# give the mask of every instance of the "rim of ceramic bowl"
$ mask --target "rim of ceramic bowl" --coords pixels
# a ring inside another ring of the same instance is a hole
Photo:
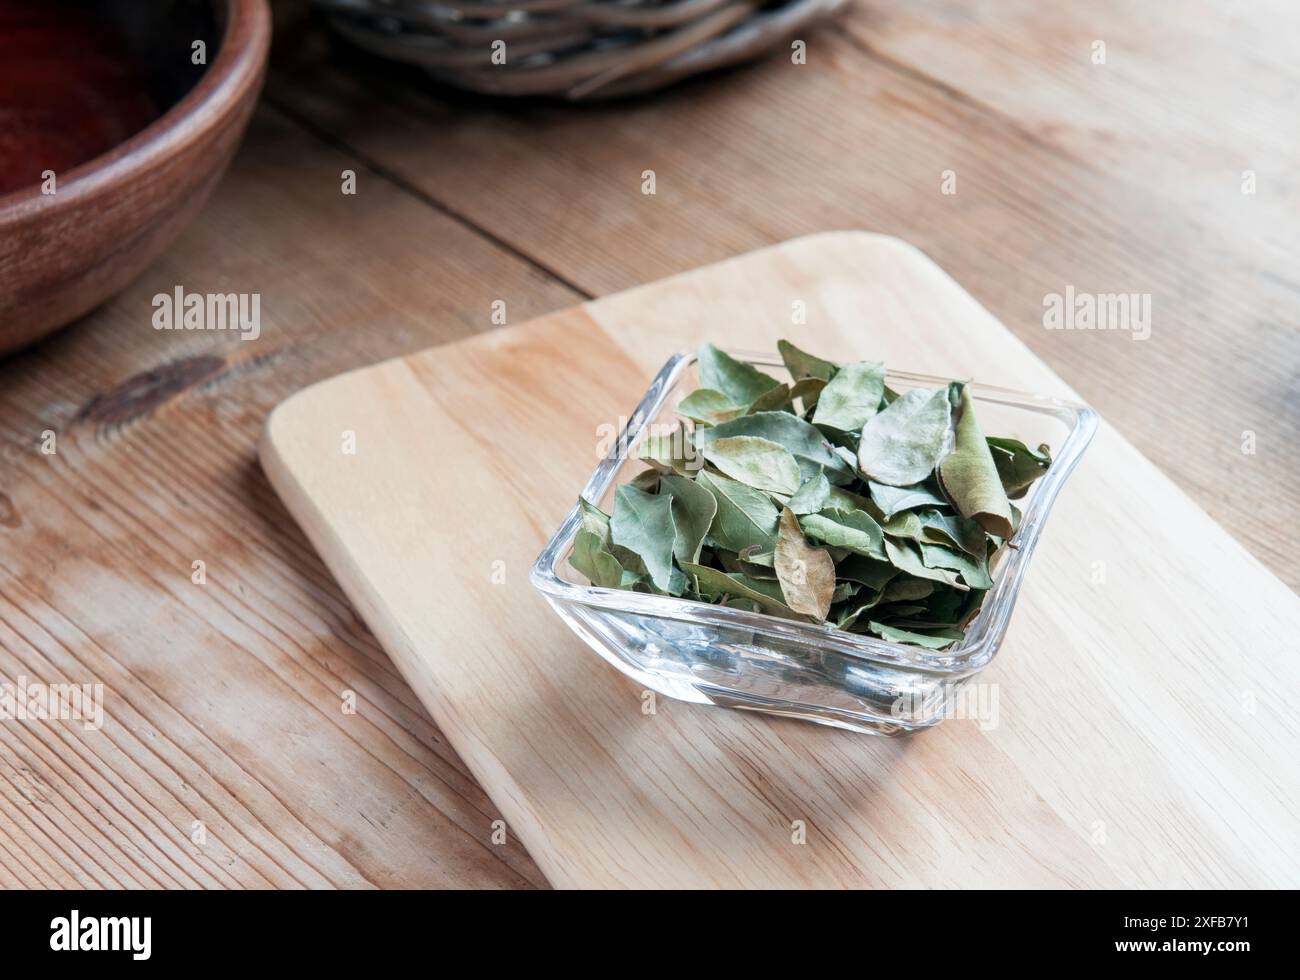
[[[0,226],[26,219],[45,209],[115,189],[143,170],[147,171],[169,159],[188,144],[200,138],[221,117],[235,110],[250,85],[257,85],[268,58],[271,33],[271,15],[266,0],[221,0],[226,16],[225,30],[215,60],[190,91],[148,126],[116,146],[60,175],[58,195],[42,194],[39,183],[0,197]]]

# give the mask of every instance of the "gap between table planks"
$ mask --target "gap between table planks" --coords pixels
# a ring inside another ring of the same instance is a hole
[[[809,34],[806,66],[775,56],[749,68],[674,88],[653,99],[584,107],[491,103],[414,85],[412,78],[324,58],[321,44],[306,42],[276,66],[267,87],[273,102],[433,203],[503,241],[590,296],[605,295],[799,235],[850,225],[894,234],[921,246],[1281,578],[1300,586],[1293,515],[1300,511],[1300,486],[1291,473],[1300,454],[1296,366],[1300,361],[1297,194],[1300,145],[1294,120],[1300,80],[1287,40],[1300,29],[1300,5],[1270,0],[1252,12],[1180,0],[1088,4],[925,0],[916,4],[855,3],[843,24]],[[1151,294],[1153,332],[1148,341],[1134,342],[1123,332],[1043,330],[1043,301],[1071,285],[1079,292]],[[1107,42],[1107,64],[1091,62],[1093,40]],[[1242,171],[1254,168],[1258,193],[1243,194]],[[656,172],[657,194],[639,190],[646,169]],[[941,193],[949,171],[957,193]]]
[[[668,354],[707,338],[735,347],[761,350],[787,334],[824,356],[880,356],[896,367],[1071,397],[1071,391],[932,262],[899,241],[855,232],[804,238],[508,329],[346,374],[297,394],[271,414],[261,454],[269,477],[383,645],[552,883],[559,886],[1256,886],[1300,883],[1300,777],[1292,763],[1300,735],[1300,668],[1294,655],[1300,601],[1106,423],[1058,503],[1033,560],[1005,647],[982,680],[997,686],[1000,718],[988,731],[961,719],[907,740],[890,741],[660,698],[656,715],[642,715],[640,692],[572,635],[528,584],[528,567],[593,468],[597,425],[628,412]],[[807,326],[789,326],[794,300],[807,303]],[[355,432],[356,456],[340,451],[343,431]],[[490,582],[495,561],[505,562],[506,584]],[[797,820],[806,827],[806,844],[791,838]]]

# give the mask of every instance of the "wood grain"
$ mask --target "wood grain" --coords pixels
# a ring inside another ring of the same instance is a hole
[[[1276,533],[1300,507],[1300,490],[1289,476],[1300,450],[1296,255],[1300,240],[1291,175],[1300,167],[1291,110],[1295,74],[1278,25],[1300,26],[1294,4],[1275,9],[1271,28],[1228,29],[1226,13],[1198,22],[1177,1],[1065,12],[1063,5],[960,3],[870,6],[852,18],[845,34],[825,30],[810,37],[806,66],[779,57],[707,84],[684,85],[658,99],[602,108],[502,107],[432,95],[365,65],[344,72],[307,46],[271,77],[270,98],[439,204],[503,238],[591,296],[606,294],[799,235],[849,226],[894,234],[922,247],[1292,587],[1300,586],[1295,535]],[[1153,336],[1139,343],[1123,332],[1048,332],[1042,325],[1044,297],[1067,289],[1151,294]],[[1242,85],[1212,99],[1197,96],[1219,76],[1195,66],[1226,64]],[[1109,66],[1091,72],[1089,43],[1094,35],[1111,39]],[[1240,173],[1256,161],[1259,193],[1243,197]],[[645,170],[656,172],[656,195],[640,193]],[[1245,431],[1255,432],[1257,453],[1241,452]],[[955,173],[956,194],[941,192],[944,172]]]
[[[71,725],[0,722],[0,860],[22,884],[157,887],[536,886],[544,881],[516,841],[490,843],[495,811],[342,596],[263,478],[255,460],[256,437],[272,405],[298,388],[369,358],[406,352],[489,328],[492,300],[504,297],[517,317],[572,302],[575,294],[305,133],[272,110],[255,118],[248,147],[195,226],[144,277],[100,312],[5,365],[0,380],[0,678],[104,683],[106,723],[97,733]],[[262,296],[262,336],[248,343],[231,333],[152,330],[150,297],[179,283],[192,292],[252,288]],[[340,195],[340,173],[358,169],[358,195]],[[206,561],[207,585],[191,582],[194,560]],[[358,694],[357,714],[342,714],[344,690]],[[56,455],[39,452],[45,430],[56,433]],[[207,844],[191,841],[194,820],[205,822]]]
[[[668,354],[708,338],[731,347],[766,349],[789,332],[792,302],[807,303],[807,324],[794,329],[801,345],[846,359],[871,355],[910,369],[1068,396],[1070,389],[938,268],[897,239],[835,233],[806,238],[495,333],[389,362],[314,386],[275,409],[263,438],[262,459],[273,483],[392,658],[553,884],[563,886],[1268,886],[1300,883],[1300,776],[1289,762],[1300,733],[1300,666],[1293,655],[1300,601],[1107,424],[1050,518],[1004,648],[984,679],[999,695],[998,718],[982,725],[956,720],[907,741],[888,742],[796,722],[667,701],[646,717],[637,687],[593,655],[529,586],[527,568],[595,465],[599,425],[628,412]],[[355,434],[356,454],[342,451],[343,432]],[[791,834],[802,820],[806,843]]]
[[[776,59],[637,102],[581,110],[537,104],[503,109],[325,58],[297,0],[276,0],[276,109],[260,109],[230,173],[199,217],[134,288],[66,331],[0,367],[0,675],[114,677],[110,722],[128,694],[136,714],[97,735],[0,723],[0,885],[354,883],[406,886],[530,886],[544,881],[512,836],[504,849],[485,843],[496,810],[473,782],[266,484],[253,458],[256,435],[274,403],[319,378],[492,328],[491,303],[504,299],[510,323],[800,234],[847,226],[884,229],[920,244],[1271,569],[1296,587],[1297,340],[1295,70],[1290,46],[1300,9],[1278,0],[1240,11],[1172,1],[1078,5],[970,0],[899,5],[858,0],[844,32],[810,34],[807,66]],[[1086,290],[1149,289],[1157,311],[1152,341],[1041,330],[1041,298],[1069,283]],[[148,330],[149,297],[174,287],[264,293],[263,339]],[[376,707],[341,728],[318,724],[321,689],[336,699],[343,680]],[[918,764],[901,783],[886,760],[863,775],[881,808],[932,777]],[[247,739],[232,690],[253,716],[279,719],[272,751]],[[182,592],[199,551],[214,557],[207,592]],[[216,852],[187,843],[195,812],[215,826]],[[1094,36],[1109,41],[1108,75],[1079,62]],[[60,457],[36,451],[45,428],[59,433]],[[1258,171],[1258,195],[1240,195],[1240,170]],[[358,172],[358,195],[339,196],[342,169]],[[944,836],[938,818],[923,825],[931,855]],[[639,194],[644,169],[657,170],[658,194]],[[941,172],[957,171],[958,194],[940,195]],[[1258,432],[1258,454],[1239,452],[1245,428]],[[1068,694],[1076,673],[1044,682]],[[880,856],[889,870],[917,851]],[[1096,811],[1109,797],[1076,801]]]

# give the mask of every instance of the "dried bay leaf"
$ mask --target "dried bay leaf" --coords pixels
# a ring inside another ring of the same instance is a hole
[[[642,471],[630,480],[628,484],[648,493],[657,493],[662,471],[652,466]]]
[[[702,471],[696,481],[716,499],[717,510],[709,535],[721,548],[738,553],[755,546],[762,551],[771,551],[775,546],[779,511],[767,494],[725,477]]]
[[[758,579],[777,580],[773,567],[749,561],[743,558],[739,554],[719,549],[714,552],[718,562],[725,571],[742,575],[749,579]]]
[[[705,539],[708,534],[717,511],[717,502],[710,492],[693,480],[680,476],[664,476],[661,480],[663,491],[671,495],[671,513],[675,530],[674,556],[681,562],[697,562]]]
[[[1050,448],[1045,444],[1041,445],[1036,452],[1018,440],[996,437],[986,437],[1000,480],[1009,499],[1016,499],[1024,495],[1030,485],[1047,471],[1051,464]]]
[[[908,512],[902,512],[888,519],[883,526],[885,533],[894,537],[915,540],[920,538],[922,530],[922,523],[915,513]]]
[[[951,405],[946,388],[932,391],[917,389],[903,394],[882,411],[872,417],[863,428],[858,448],[858,468],[869,480],[895,487],[909,487],[926,479],[947,451],[951,441]]]
[[[623,583],[624,570],[621,564],[607,548],[603,537],[586,528],[582,528],[577,533],[569,560],[570,564],[589,579],[594,586],[606,588],[621,588]]]
[[[787,605],[797,612],[825,622],[836,586],[835,564],[825,550],[813,547],[807,542],[796,515],[787,507],[783,511],[779,521],[774,566]]]
[[[889,561],[901,571],[912,576],[941,582],[960,590],[964,590],[968,587],[960,582],[955,572],[941,568],[932,568],[924,564],[916,545],[886,537],[884,543],[885,550]]]
[[[596,534],[604,545],[608,546],[610,542],[609,517],[596,506],[580,496],[578,503],[581,520],[581,528]]]
[[[871,498],[879,507],[886,518],[900,512],[927,506],[947,506],[948,502],[941,494],[937,485],[930,481],[902,487],[894,487],[868,480],[868,488]]]
[[[923,561],[926,567],[957,571],[966,585],[976,589],[992,589],[993,582],[989,574],[986,561],[944,546],[922,543],[920,547]]]
[[[877,414],[884,392],[884,365],[879,362],[860,361],[845,365],[838,370],[819,395],[812,422],[848,433],[860,430],[868,420]]]
[[[734,404],[728,396],[714,389],[702,388],[694,391],[681,400],[677,407],[677,413],[698,423],[706,425],[716,425],[741,415],[744,409]]]
[[[781,384],[766,392],[749,405],[746,414],[751,415],[758,413],[775,413],[779,412],[792,416],[792,396],[791,389],[786,384]]]
[[[815,476],[805,482],[800,488],[789,500],[787,506],[797,515],[805,515],[819,512],[826,506],[830,496],[831,486],[823,472],[819,470]]]
[[[1013,533],[1010,506],[987,443],[980,428],[972,406],[969,389],[963,386],[957,413],[954,448],[939,465],[939,479],[944,492],[960,515],[975,519],[989,533],[1005,539]]]
[[[699,431],[695,440],[701,449],[723,438],[746,436],[762,438],[779,444],[794,456],[804,481],[824,469],[832,483],[850,483],[855,477],[854,471],[827,444],[821,432],[813,425],[790,413],[777,411],[751,414]]]
[[[837,570],[839,578],[858,582],[878,592],[882,591],[888,583],[900,574],[899,570],[886,560],[857,555],[851,555],[839,563]]]
[[[821,392],[824,388],[827,382],[817,378],[804,378],[791,387],[790,391],[792,399],[799,399],[805,413],[809,413],[815,408]]]
[[[869,514],[860,510],[841,510],[829,509],[816,514],[807,515],[799,519],[802,529],[811,537],[832,546],[847,548],[854,554],[882,559],[887,556],[882,547],[883,529]]]
[[[934,583],[928,580],[911,578],[895,578],[886,585],[881,594],[880,603],[907,601],[913,601],[927,598],[933,594],[936,588]]]
[[[671,432],[649,435],[638,445],[633,455],[635,458],[653,463],[662,470],[683,474],[699,467],[698,457],[690,435],[679,426]]]
[[[783,361],[792,378],[797,382],[808,379],[814,379],[828,382],[832,380],[837,371],[837,366],[833,363],[804,352],[786,340],[779,340],[777,346]]]
[[[733,436],[714,440],[702,447],[705,459],[724,474],[753,488],[787,494],[796,493],[803,479],[798,463],[784,446],[771,440],[753,436]]]
[[[788,607],[784,602],[759,589],[756,582],[746,582],[740,577],[706,566],[689,563],[683,563],[682,570],[695,580],[695,591],[701,595],[714,597],[729,596],[741,598],[755,603],[763,612],[780,617],[803,620],[807,619]]]
[[[672,499],[671,494],[650,494],[628,486],[621,486],[616,489],[614,510],[611,520],[611,535],[613,543],[635,554],[642,560],[654,586],[665,591],[670,590],[673,567],[673,552],[676,533],[671,511]]]
[[[701,345],[698,354],[698,373],[703,387],[719,391],[738,406],[747,406],[773,388],[778,387],[780,382],[749,364],[735,359],[708,342]]]
[[[982,527],[974,520],[956,515],[946,514],[934,509],[919,511],[918,516],[922,526],[920,540],[923,543],[950,545],[978,558],[984,558],[987,554],[987,536]]]
[[[937,630],[932,633],[921,633],[903,629],[872,621],[868,627],[872,633],[890,642],[915,645],[936,650],[942,649],[961,639],[964,635],[963,631],[953,628]]]

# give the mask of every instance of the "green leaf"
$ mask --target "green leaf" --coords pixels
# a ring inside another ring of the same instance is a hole
[[[837,583],[831,598],[832,605],[846,601],[856,595],[861,588],[860,583],[849,581],[842,581]]]
[[[901,571],[915,577],[938,581],[964,591],[967,587],[959,581],[955,571],[939,568],[932,568],[924,564],[918,548],[915,544],[886,537],[884,541],[884,548],[889,561]]]
[[[821,433],[815,426],[788,412],[773,411],[747,415],[698,432],[695,440],[701,449],[721,439],[744,436],[762,438],[781,445],[796,459],[803,480],[809,479],[824,469],[832,482],[846,484],[854,479],[855,473],[830,447]]]
[[[736,481],[704,471],[699,474],[696,482],[715,498],[717,510],[709,535],[721,548],[739,553],[752,546],[769,553],[775,546],[779,511],[768,495]]]
[[[642,560],[654,586],[668,592],[674,567],[672,561],[676,534],[671,509],[673,497],[669,494],[652,495],[628,486],[616,488],[614,510],[611,520],[611,534],[613,543],[635,554]]]
[[[792,399],[800,399],[804,413],[807,414],[814,410],[821,392],[828,382],[815,378],[805,378],[793,385],[790,390]]]
[[[702,448],[705,458],[724,474],[754,488],[786,494],[795,494],[801,483],[801,474],[798,463],[786,448],[771,440],[753,436],[735,436],[713,440]]]
[[[863,428],[858,449],[858,468],[868,480],[895,487],[911,487],[927,478],[948,449],[951,438],[951,406],[946,388],[929,391],[917,389],[903,394],[882,411],[872,417]]]
[[[840,578],[859,582],[878,592],[884,589],[890,581],[899,575],[899,570],[885,560],[858,555],[851,555],[839,564],[837,571]]]
[[[679,426],[671,432],[647,436],[637,447],[634,453],[634,458],[654,463],[663,470],[683,474],[690,473],[701,465],[690,435]]]
[[[832,380],[838,367],[833,363],[804,352],[786,340],[779,340],[777,346],[783,361],[792,378],[797,382],[806,379]]]
[[[830,496],[831,485],[820,469],[815,476],[807,480],[789,500],[788,505],[789,509],[797,515],[805,515],[819,512],[825,507]]]
[[[584,527],[578,531],[568,562],[578,571],[587,577],[593,586],[608,588],[622,588],[624,570],[620,562],[607,550],[603,537]]]
[[[1012,534],[1011,514],[1008,500],[989,449],[976,418],[968,389],[963,385],[955,430],[955,446],[939,465],[939,479],[944,492],[960,515],[975,519],[988,532],[1004,539]]]
[[[677,408],[678,414],[704,425],[716,425],[741,415],[744,409],[736,405],[723,393],[712,389],[702,388],[694,391],[681,400]]]
[[[846,511],[859,510],[863,511],[873,518],[877,523],[881,523],[885,518],[876,505],[868,498],[836,486],[832,485],[830,492],[826,509],[842,510]]]
[[[882,363],[862,361],[842,366],[820,393],[813,418],[814,423],[847,432],[860,430],[869,419],[876,415],[884,391],[884,367]]]
[[[604,512],[581,496],[578,502],[582,529],[589,531],[597,535],[603,544],[608,546],[610,542],[610,519]]]
[[[698,356],[698,371],[702,386],[719,391],[737,406],[748,406],[771,389],[781,384],[778,380],[758,370],[751,365],[737,360],[706,341],[700,348]]]
[[[664,476],[661,481],[662,491],[672,496],[671,512],[675,530],[674,554],[679,562],[698,562],[701,549],[717,511],[717,502],[711,493],[691,479],[679,476]]]
[[[807,619],[788,607],[785,603],[760,590],[754,582],[747,583],[738,577],[707,566],[684,562],[682,567],[684,572],[695,580],[695,591],[701,595],[716,597],[727,595],[744,599],[755,603],[763,612],[781,617],[802,620]]]
[[[910,578],[895,578],[886,585],[882,592],[880,603],[907,601],[913,601],[928,598],[935,590],[935,584],[929,580]]]
[[[916,540],[920,538],[922,527],[920,519],[913,512],[903,512],[888,519],[883,526],[885,533],[894,537]]]
[[[872,620],[868,627],[872,633],[890,642],[915,645],[937,650],[947,647],[964,636],[962,630],[950,629],[937,630],[932,633],[920,633],[889,626]]]
[[[792,409],[792,394],[788,385],[780,384],[766,392],[754,401],[748,408],[746,414],[751,415],[757,413],[775,413],[790,414],[784,409]]]
[[[948,545],[966,552],[977,558],[984,558],[987,553],[987,536],[982,527],[974,520],[956,515],[945,514],[933,509],[927,509],[918,514],[922,527],[920,538],[922,543]]]
[[[829,611],[836,582],[836,569],[830,555],[824,550],[810,546],[805,538],[795,514],[787,507],[780,516],[774,560],[774,567],[787,605],[796,612],[824,621]]]
[[[631,479],[628,484],[648,493],[657,493],[662,472],[659,468],[651,466],[641,472]]]
[[[883,559],[885,554],[882,547],[883,531],[870,515],[860,510],[845,511],[832,509],[800,518],[801,527],[808,535],[831,546],[848,548],[854,554]]]
[[[736,553],[721,549],[714,549],[713,553],[725,571],[742,575],[747,579],[764,579],[776,582],[774,568],[743,559]]]
[[[1045,444],[1040,445],[1037,453],[1018,440],[996,437],[986,437],[987,442],[1005,492],[1010,500],[1022,497],[1032,483],[1047,472],[1051,464],[1050,448]]]
[[[926,506],[947,506],[947,500],[940,494],[937,486],[932,486],[929,481],[897,488],[869,480],[868,487],[872,499],[879,507],[887,519],[897,513]]]
[[[922,543],[920,547],[923,561],[927,567],[957,571],[968,586],[977,589],[990,589],[994,584],[989,574],[986,561],[962,552],[942,546]]]

